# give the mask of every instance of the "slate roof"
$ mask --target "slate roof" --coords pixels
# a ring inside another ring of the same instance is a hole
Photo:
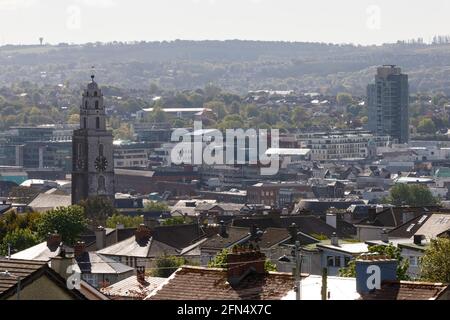
[[[254,224],[260,229],[264,230],[270,227],[277,228],[286,228],[294,223],[296,224],[299,231],[308,235],[315,234],[322,234],[330,238],[335,231],[336,233],[336,229],[329,225],[318,217],[317,216],[303,215],[293,216],[277,218],[266,217],[262,218],[251,218],[235,219],[232,224],[233,226],[244,227],[250,228]],[[341,230],[337,230],[338,237],[348,237],[349,234]]]
[[[57,207],[63,207],[70,206],[71,204],[71,196],[50,194],[41,193],[32,201],[30,202],[29,206],[35,210],[38,211],[43,211],[50,210]]]
[[[57,285],[73,296],[73,298],[82,300],[86,299],[84,295],[77,290],[69,290],[66,284],[66,280],[48,266],[47,262],[39,261],[9,259],[0,258],[0,271],[7,271],[14,276],[20,276],[21,280],[21,288],[24,288],[35,280],[42,276],[46,276]],[[17,289],[17,279],[0,275],[0,299],[5,299],[15,294]]]
[[[398,238],[409,238],[413,237],[418,230],[423,224],[430,216],[430,214],[426,214],[424,215],[420,215],[413,219],[407,222],[392,230],[388,233],[389,237]]]
[[[153,229],[153,235],[154,239],[175,248],[180,249],[184,248],[192,244],[206,235],[201,226],[197,224],[179,224],[181,225],[163,226],[158,226]]]
[[[233,245],[241,241],[245,241],[246,239],[250,238],[250,232],[249,228],[243,227],[235,227],[227,227],[227,233],[225,237],[224,237],[219,234],[213,236],[202,244],[202,249],[208,249],[221,250],[225,248],[228,248]]]
[[[140,292],[144,292],[148,295],[161,285],[161,284],[167,280],[167,278],[155,277],[145,277],[145,284],[140,283],[135,275],[134,275],[100,290],[104,294],[111,297],[113,299],[118,297],[127,298],[138,298]]]
[[[232,286],[227,281],[227,269],[184,266],[180,268],[157,289],[145,299],[152,300],[280,300],[288,294],[294,288],[294,277],[289,273],[280,273],[270,272],[266,274],[261,274],[251,273],[236,285]]]
[[[102,255],[95,252],[85,252],[75,259],[77,263],[76,269],[78,269],[81,273],[102,274],[121,274],[129,272],[133,272],[134,268],[133,268]]]
[[[291,238],[291,237],[287,229],[281,228],[267,228],[262,235],[258,244],[261,249],[270,248],[278,244]]]
[[[395,228],[407,222],[403,218],[403,214],[406,213],[411,217],[410,219],[420,216],[424,214],[428,214],[434,211],[443,210],[438,207],[392,207],[384,210],[376,214],[375,219],[373,219],[370,217],[365,218],[356,224],[361,225],[369,225],[383,227],[390,227]]]
[[[161,256],[165,254],[170,255],[178,255],[179,251],[175,248],[156,240],[152,237],[149,238],[147,242],[137,242],[135,236],[132,237],[100,250],[96,252],[103,255],[124,256],[142,258],[153,258]]]
[[[47,240],[36,245],[11,255],[13,259],[27,260],[44,261],[49,261],[51,258],[59,255],[61,249],[59,245],[57,246],[49,247],[47,244]]]
[[[381,288],[382,289],[376,290],[372,293],[364,294],[361,299],[366,300],[434,300],[440,297],[448,289],[448,285],[440,283],[426,283],[420,282],[398,281],[387,281],[382,283]]]

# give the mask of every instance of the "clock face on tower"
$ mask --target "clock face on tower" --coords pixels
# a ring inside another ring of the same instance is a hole
[[[106,158],[104,156],[100,156],[96,158],[95,163],[95,167],[97,171],[105,171],[108,166],[108,162]]]

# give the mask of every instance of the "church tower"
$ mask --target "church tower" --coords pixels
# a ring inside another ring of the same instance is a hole
[[[92,80],[84,91],[82,97],[82,103],[80,107],[80,129],[74,131],[72,141],[72,204],[77,204],[81,201],[91,197],[104,197],[114,201],[114,173],[113,150],[113,137],[111,131],[106,130],[106,115],[105,111],[102,91],[94,80],[95,75],[91,75]]]

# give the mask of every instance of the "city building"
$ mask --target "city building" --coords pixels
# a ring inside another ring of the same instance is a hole
[[[380,134],[381,135],[375,136],[371,131],[355,130],[351,130],[347,131],[327,132],[321,132],[300,134],[298,138],[301,148],[305,148],[310,149],[310,157],[311,161],[324,161],[331,160],[354,159],[364,159],[377,157],[376,156],[377,147],[384,147],[388,144],[390,139],[389,136]]]
[[[367,98],[369,117],[369,129],[378,135],[388,135],[399,143],[407,143],[409,139],[409,92],[408,75],[402,73],[400,68],[393,65],[386,65],[378,68],[374,83],[368,85],[367,90]]]

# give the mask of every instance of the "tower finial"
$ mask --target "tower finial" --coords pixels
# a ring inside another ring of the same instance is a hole
[[[92,66],[91,69],[92,71],[91,76],[92,82],[94,82],[95,74],[95,66]]]

